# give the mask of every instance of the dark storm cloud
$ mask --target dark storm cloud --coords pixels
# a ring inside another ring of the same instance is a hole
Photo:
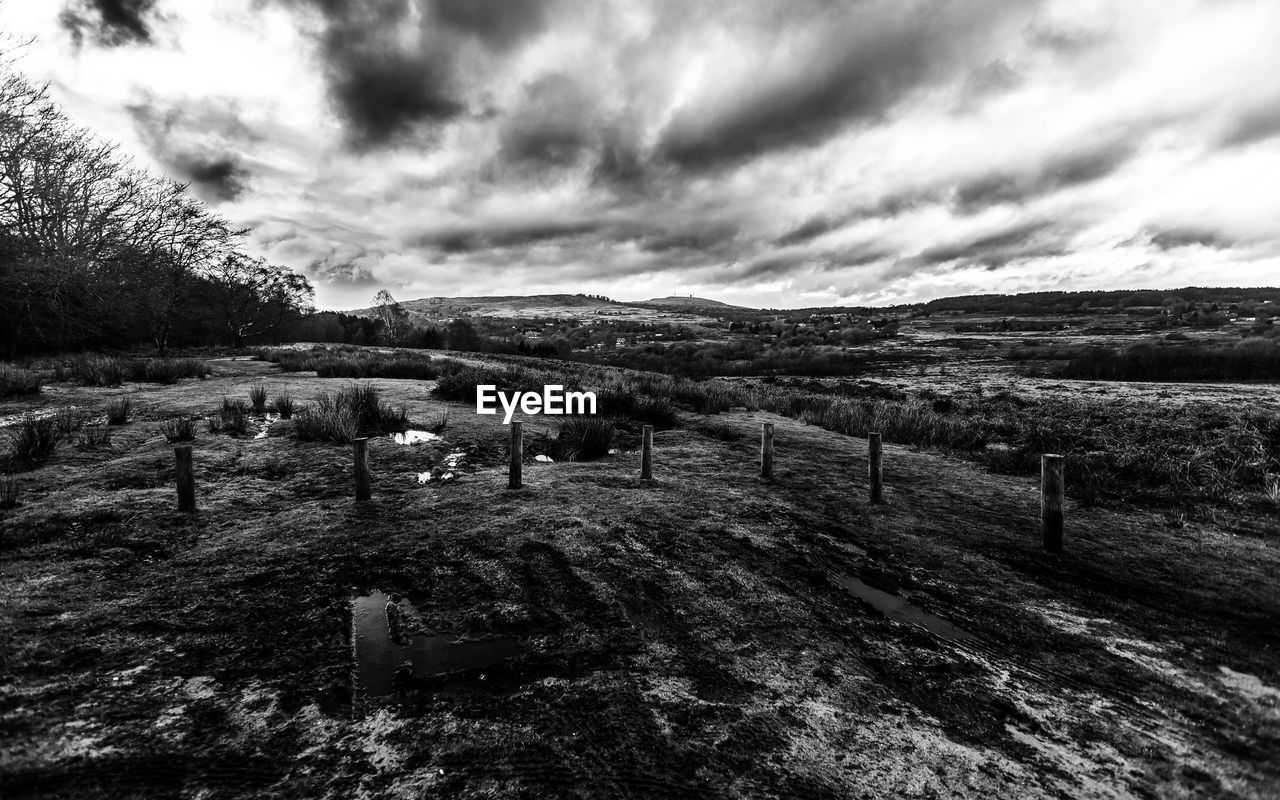
[[[152,40],[152,25],[156,0],[70,0],[59,15],[59,22],[71,35],[77,46],[81,46],[86,38],[101,46],[112,47],[136,43],[149,44]]]
[[[1032,221],[1017,224],[997,232],[933,246],[922,251],[915,261],[921,264],[933,266],[951,262],[959,262],[963,265],[981,265],[990,268],[1000,268],[1018,259],[1057,256],[1066,252],[1060,234],[1054,232],[1051,223],[1043,221]]]
[[[963,182],[956,187],[954,197],[955,207],[962,213],[973,213],[994,205],[1016,203],[1101,179],[1119,170],[1135,153],[1136,145],[1134,141],[1117,139],[1074,152],[1050,158],[1037,168],[1012,172],[995,172]]]
[[[210,101],[160,108],[148,97],[141,102],[126,107],[135,129],[151,154],[158,160],[172,177],[190,182],[196,194],[209,203],[236,200],[245,190],[251,172],[237,151],[240,145],[254,142],[257,138],[239,119],[233,108]]]
[[[1199,227],[1172,227],[1160,231],[1151,236],[1151,243],[1162,251],[1166,251],[1193,246],[1200,246],[1215,249],[1225,249],[1230,247],[1235,243],[1231,239],[1217,232]]]
[[[446,253],[466,253],[487,250],[526,246],[546,242],[572,239],[600,231],[607,226],[591,221],[534,221],[515,223],[497,223],[480,226],[457,227],[422,233],[409,237],[407,242],[410,246],[431,248]]]
[[[713,254],[721,251],[739,235],[740,227],[735,223],[710,221],[683,225],[645,236],[638,241],[641,251],[656,253],[664,253],[675,250],[692,250]]]
[[[447,121],[469,112],[465,88],[476,62],[465,59],[468,45],[473,43],[489,53],[503,53],[542,28],[548,1],[540,0],[274,0],[290,7],[310,7],[321,13],[325,25],[319,41],[331,99],[348,126],[351,143],[358,148],[378,147],[392,143],[419,123]]]
[[[663,132],[658,150],[663,157],[686,168],[696,169],[740,161],[771,150],[819,142],[850,123],[879,120],[910,92],[941,76],[970,38],[1007,12],[1013,4],[991,0],[973,0],[936,6],[913,14],[886,4],[828,4],[810,24],[819,34],[810,43],[813,47],[787,66],[763,70],[733,95],[682,111]]]
[[[502,121],[500,128],[500,158],[513,163],[531,162],[535,164],[564,165],[574,163],[595,139],[592,100],[577,82],[567,75],[557,74],[543,77],[526,86],[520,107]]]
[[[191,181],[197,194],[209,201],[227,201],[236,199],[244,192],[249,172],[240,165],[234,157],[225,156],[208,160],[201,159],[197,157],[181,157],[175,164],[181,174]]]
[[[354,260],[326,257],[311,262],[304,271],[309,277],[324,281],[359,285],[376,283],[375,277],[367,266],[360,264]]]

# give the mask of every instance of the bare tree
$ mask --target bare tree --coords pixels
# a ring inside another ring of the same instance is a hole
[[[403,338],[409,327],[408,314],[386,289],[382,289],[373,298],[375,318],[383,325],[384,335],[390,344],[398,344]]]

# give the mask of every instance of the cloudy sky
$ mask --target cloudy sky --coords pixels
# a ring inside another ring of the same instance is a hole
[[[684,293],[767,307],[914,301],[952,294],[1060,289],[1280,284],[1280,2],[1273,0],[229,0],[0,0],[0,30],[36,40],[22,51],[19,68],[45,81],[73,117],[119,144],[139,162],[183,179],[235,223],[253,226],[251,249],[311,276],[321,308],[361,307],[383,286],[397,296],[590,292],[627,300]]]

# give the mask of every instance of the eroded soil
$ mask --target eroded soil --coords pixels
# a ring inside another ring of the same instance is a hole
[[[159,432],[163,418],[205,412],[258,382],[301,399],[342,384],[249,361],[222,360],[209,381],[115,389],[57,387],[34,405],[102,408],[113,395],[132,392],[143,411],[106,450],[80,452],[65,442],[50,463],[22,475],[22,504],[0,516],[0,738],[0,795],[7,797],[931,797],[1272,797],[1280,784],[1280,535],[1244,535],[1225,524],[1171,524],[1153,509],[1067,507],[1067,554],[1051,557],[1038,548],[1038,489],[1035,480],[990,474],[966,461],[886,446],[886,505],[866,503],[866,442],[757,412],[722,415],[744,437],[722,442],[685,427],[657,432],[653,482],[640,484],[635,442],[624,438],[616,455],[590,464],[534,461],[556,424],[547,417],[526,419],[525,489],[506,490],[506,427],[430,397],[430,382],[376,380],[386,396],[422,421],[451,412],[442,441],[401,446],[386,436],[369,442],[374,501],[352,502],[349,447],[294,441],[284,420],[259,439],[199,433],[195,448],[199,511],[191,517],[175,512],[172,448]],[[399,683],[394,703],[364,703],[353,691],[352,597],[375,590],[412,602],[411,635],[518,639],[520,652],[498,664]],[[775,424],[775,481],[756,478],[760,422]],[[417,479],[456,452],[450,482]],[[887,595],[925,616],[881,613]],[[878,591],[874,604],[849,591],[850,580]],[[914,623],[938,618],[963,634]],[[7,401],[0,416],[27,408]]]

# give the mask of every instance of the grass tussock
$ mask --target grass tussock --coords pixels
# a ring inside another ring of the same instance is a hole
[[[267,386],[259,384],[250,388],[248,393],[252,409],[254,413],[260,415],[265,413],[268,396]]]
[[[162,430],[167,441],[171,443],[193,441],[196,437],[196,428],[195,421],[189,417],[181,417],[168,420],[164,423]]]
[[[558,436],[561,454],[570,461],[585,461],[601,458],[608,455],[613,440],[614,428],[610,421],[597,417],[576,417],[568,419],[561,424]]]
[[[238,399],[234,400],[224,397],[221,406],[216,413],[206,418],[207,427],[210,433],[226,433],[234,436],[245,435],[248,430],[250,411],[248,404],[244,401]]]
[[[371,383],[354,383],[335,393],[323,393],[317,396],[315,405],[299,409],[294,418],[295,435],[303,441],[328,441],[346,443],[359,436],[403,431],[409,427],[408,411],[402,407],[393,407],[381,401],[377,387]]]
[[[12,427],[9,437],[8,446],[5,460],[11,465],[29,467],[36,465],[48,459],[53,453],[62,436],[56,419],[52,416],[38,417],[28,414]]]
[[[14,507],[18,504],[19,492],[19,484],[16,476],[9,474],[4,474],[0,476],[0,509],[9,509]]]
[[[16,397],[38,395],[42,390],[42,384],[39,374],[33,371],[5,365],[0,365],[0,398]]]
[[[287,394],[279,394],[272,402],[272,408],[280,415],[281,419],[292,419],[294,412],[294,402],[291,396]]]
[[[106,411],[107,421],[109,425],[123,425],[128,423],[133,411],[133,405],[131,399],[127,397],[117,397],[108,404]]]
[[[55,410],[53,417],[60,433],[64,436],[68,436],[72,435],[83,425],[85,416],[80,409],[72,407],[66,407]]]
[[[207,364],[202,360],[191,358],[165,358],[131,359],[107,356],[81,356],[71,359],[69,363],[56,369],[56,374],[87,386],[118,386],[126,381],[171,384],[188,377],[204,379],[210,374]]]
[[[85,426],[78,436],[76,444],[79,449],[86,450],[94,450],[111,446],[112,432],[109,427],[101,425]]]
[[[349,352],[335,352],[321,347],[309,351],[302,351],[291,349],[263,349],[256,352],[259,359],[275,363],[285,372],[313,371],[321,378],[371,379],[378,378],[432,380],[440,374],[439,362],[426,354],[401,352],[385,353],[363,351]]]

